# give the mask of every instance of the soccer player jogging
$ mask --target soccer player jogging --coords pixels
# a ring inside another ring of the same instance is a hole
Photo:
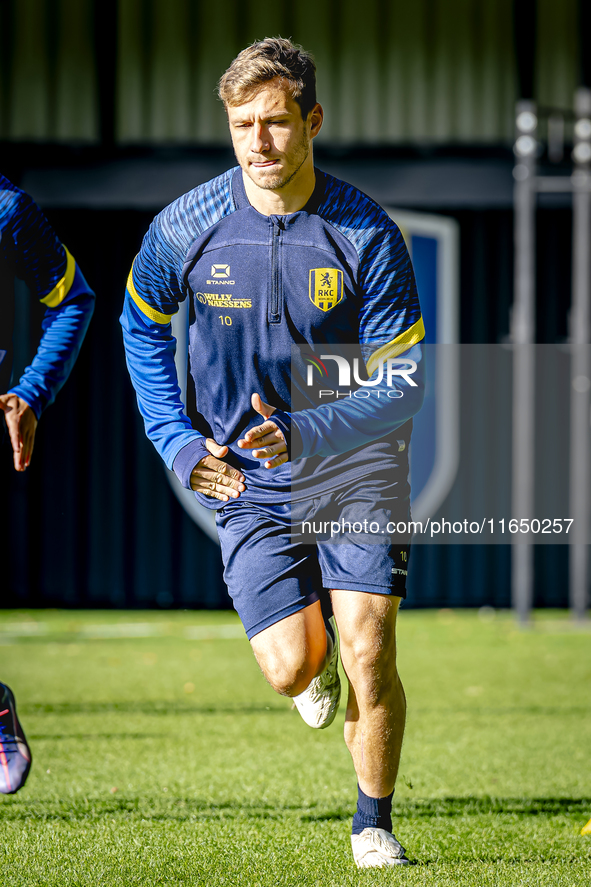
[[[344,735],[358,779],[358,803],[352,830],[353,855],[359,868],[408,864],[405,852],[392,833],[391,809],[405,722],[405,696],[396,669],[395,617],[405,590],[407,546],[394,546],[387,535],[371,540],[362,535],[336,545],[320,533],[312,544],[294,529],[294,514],[322,517],[335,512],[353,522],[362,514],[381,527],[409,516],[408,455],[411,421],[422,402],[420,342],[424,335],[413,272],[401,233],[384,211],[360,191],[314,168],[312,142],[322,126],[323,110],[316,100],[314,63],[308,53],[281,37],[256,43],[241,52],[223,76],[219,88],[239,166],[179,198],[155,218],[131,267],[122,319],[128,365],[148,435],[167,464],[203,505],[215,509],[227,585],[262,671],[275,691],[293,698],[305,722],[317,728],[331,724],[339,704],[338,643],[349,685]],[[374,395],[370,398],[344,397],[294,410],[291,387],[305,392],[306,367],[293,346],[341,355],[348,345],[355,345],[365,364]],[[171,319],[186,296],[193,312],[189,347],[197,410],[195,428],[183,412],[175,366]],[[402,375],[389,393],[382,378],[384,360],[402,357],[419,370],[416,381]]]
[[[60,242],[47,220],[30,196],[0,174],[0,309],[3,321],[0,327],[0,393],[0,408],[3,412],[12,449],[14,468],[19,472],[24,472],[31,462],[37,424],[43,410],[51,403],[66,380],[75,362],[94,309],[94,295],[69,252]],[[16,383],[11,386],[12,324],[15,276],[25,281],[32,295],[38,298],[46,307],[42,325],[42,336],[33,361]],[[0,683],[0,793],[13,793],[23,786],[30,769],[31,753],[17,716],[14,696],[9,687]]]

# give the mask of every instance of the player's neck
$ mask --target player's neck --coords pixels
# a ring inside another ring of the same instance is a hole
[[[247,197],[252,206],[263,215],[287,215],[301,210],[307,203],[314,192],[316,180],[313,162],[303,165],[294,177],[285,187],[275,190],[263,189],[259,187],[243,172],[243,181]]]

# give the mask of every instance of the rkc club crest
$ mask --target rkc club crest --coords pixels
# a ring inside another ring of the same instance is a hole
[[[335,307],[343,298],[343,274],[341,270],[332,268],[316,268],[310,270],[309,283],[309,296],[314,305],[324,312],[328,311]]]

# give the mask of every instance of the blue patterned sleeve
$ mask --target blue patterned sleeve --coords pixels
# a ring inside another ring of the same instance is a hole
[[[10,232],[14,250],[16,275],[26,283],[29,289],[46,307],[42,325],[42,335],[35,357],[18,382],[9,392],[22,398],[39,417],[44,408],[52,402],[69,375],[77,357],[94,309],[95,296],[70,253],[59,241],[40,209],[27,194],[12,186],[13,197],[10,224],[6,230]]]
[[[172,334],[171,320],[186,295],[183,289],[182,274],[184,260],[195,238],[233,208],[230,185],[232,170],[204,186],[200,186],[172,203],[154,219],[131,270],[128,280],[121,322],[127,364],[147,434],[169,469],[174,470],[183,486],[190,489],[190,473],[199,460],[208,454],[204,436],[194,429],[184,410],[175,363],[176,340]]]
[[[175,363],[176,340],[172,333],[171,321],[185,295],[181,288],[182,261],[191,238],[181,225],[180,231],[171,226],[171,210],[155,218],[145,237],[140,251],[134,262],[128,279],[121,321],[127,365],[147,435],[168,467],[175,470],[184,486],[190,488],[190,471],[207,452],[203,436],[194,430],[184,410]],[[174,461],[181,450],[183,454],[179,461]]]

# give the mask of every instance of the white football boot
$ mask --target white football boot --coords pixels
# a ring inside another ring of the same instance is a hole
[[[351,841],[354,860],[358,868],[379,868],[410,864],[405,854],[405,850],[392,834],[381,828],[373,828],[367,827],[360,834],[351,836]]]
[[[327,630],[327,645],[332,644],[332,649],[327,666],[323,672],[312,680],[307,689],[302,693],[293,697],[293,701],[303,719],[309,726],[319,729],[328,727],[333,721],[336,715],[340,701],[341,687],[338,671],[338,644],[334,617],[330,617],[331,627],[334,634],[334,640]]]

